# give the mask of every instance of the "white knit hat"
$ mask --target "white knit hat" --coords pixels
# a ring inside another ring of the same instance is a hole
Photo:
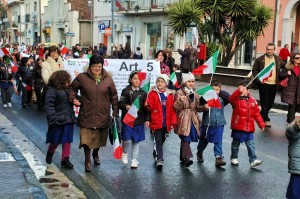
[[[166,84],[168,84],[169,78],[169,76],[165,74],[162,74],[158,75],[157,79],[160,78],[164,80]]]
[[[195,78],[194,75],[190,72],[188,73],[182,73],[182,83],[185,83],[190,80],[194,80],[195,82]]]

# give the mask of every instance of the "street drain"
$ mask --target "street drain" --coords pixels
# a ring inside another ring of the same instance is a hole
[[[59,180],[52,178],[40,178],[39,182],[40,180],[40,183],[52,183],[59,182]]]
[[[15,160],[11,153],[3,152],[1,152],[0,155],[0,162],[11,161],[15,161]]]

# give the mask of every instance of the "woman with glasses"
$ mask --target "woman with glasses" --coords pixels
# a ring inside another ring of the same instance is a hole
[[[281,93],[281,101],[288,104],[288,106],[287,123],[291,123],[295,118],[295,113],[300,111],[299,107],[300,103],[300,80],[299,82],[300,74],[300,54],[299,53],[292,55],[292,56],[290,60],[281,71],[279,77],[280,81],[285,79],[288,78],[288,82],[286,87],[284,87]]]
[[[85,72],[78,75],[73,81],[71,85],[70,100],[73,104],[80,107],[77,123],[80,128],[80,143],[79,148],[83,147],[85,155],[85,172],[91,172],[91,149],[92,151],[92,155],[95,165],[100,165],[100,161],[98,153],[100,147],[106,146],[109,125],[110,125],[111,116],[110,111],[112,106],[113,111],[112,116],[115,117],[118,115],[118,97],[116,88],[112,78],[103,67],[104,59],[98,55],[93,55],[90,59],[89,65]],[[81,96],[76,95],[80,91]]]

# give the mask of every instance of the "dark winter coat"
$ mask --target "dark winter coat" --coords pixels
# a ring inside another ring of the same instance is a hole
[[[289,159],[288,162],[288,167],[289,173],[294,174],[300,174],[300,130],[298,125],[294,122],[293,122],[287,127],[286,132],[286,136],[289,141],[288,152]]]
[[[101,80],[99,84],[97,84],[93,77],[92,71],[88,68],[86,72],[79,74],[73,81],[71,85],[70,98],[71,103],[77,96],[78,91],[80,91],[81,96],[79,100],[81,103],[78,119],[78,126],[84,128],[94,128],[92,129],[101,128],[108,128],[110,125],[110,120],[111,116],[110,111],[112,105],[113,116],[118,116],[118,100],[117,91],[114,83],[112,78],[105,69],[102,69],[102,73]]]
[[[265,65],[265,55],[263,55],[259,57],[255,60],[252,70],[252,73],[253,77],[256,77],[260,71],[264,69]],[[285,62],[283,62],[281,58],[279,56],[275,55],[274,55],[276,70],[276,84],[278,87],[279,79],[280,69],[284,67],[285,66]],[[256,87],[263,83],[257,78],[253,81],[253,86]]]
[[[297,77],[294,71],[294,65],[289,62],[290,63],[287,63],[285,67],[281,70],[280,74],[279,79],[282,80],[288,77],[289,79],[287,87],[283,88],[283,89],[281,92],[281,101],[288,104],[293,105],[295,98],[296,100],[296,104],[300,104],[300,80],[299,82],[300,75]],[[291,71],[291,75],[288,75],[288,71]]]
[[[182,72],[189,73],[187,72],[192,72],[191,61],[190,62],[191,50],[188,48],[186,48],[186,50],[185,48],[183,52],[181,49],[178,49],[179,54],[182,56],[181,59],[181,63],[180,65]]]
[[[128,85],[127,87],[122,90],[122,92],[118,105],[119,108],[122,112],[122,116],[121,121],[123,122],[124,117],[126,114],[127,113],[126,106],[129,105],[131,106],[135,99],[139,96],[140,96],[140,108],[138,112],[138,116],[135,121],[134,124],[135,126],[142,125],[143,125],[145,121],[150,121],[150,117],[149,113],[146,109],[144,105],[147,97],[147,93],[141,88],[140,87],[138,91],[133,91],[131,85]]]
[[[165,64],[169,67],[170,71],[170,73],[174,72],[173,69],[173,67],[175,63],[175,59],[172,57],[167,57],[166,62],[165,60]]]
[[[69,100],[69,95],[68,90],[57,90],[56,88],[49,86],[47,90],[45,101],[45,108],[47,117],[48,125],[51,126],[55,126],[73,123],[75,123],[75,116],[74,112],[73,107]]]
[[[133,59],[143,59],[143,55],[142,52],[138,51],[136,51],[133,56]]]
[[[241,93],[238,88],[229,98],[229,101],[233,107],[233,109],[231,121],[231,128],[232,130],[243,131],[249,133],[254,133],[255,131],[255,122],[253,121],[256,121],[258,125],[261,129],[265,128],[265,124],[260,112],[258,105],[255,99],[249,95],[247,96],[241,96],[240,97]]]
[[[32,72],[32,81],[34,86],[44,85],[43,84],[43,82],[41,69],[39,69],[35,67]]]
[[[24,83],[29,86],[33,85],[32,84],[32,73],[33,67],[31,66],[20,66],[18,70],[16,76]]]
[[[11,72],[9,72],[9,67],[5,66],[1,66],[0,73],[0,81],[5,81],[5,82],[9,81],[13,79],[13,73]]]

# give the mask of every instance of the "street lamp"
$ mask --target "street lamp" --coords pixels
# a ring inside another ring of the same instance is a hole
[[[91,47],[93,47],[93,17],[92,13],[93,9],[92,10],[93,6],[93,1],[91,0],[88,1],[88,6],[90,10],[90,15],[91,21],[90,19],[91,26],[90,31],[91,33],[90,32],[91,36]]]

